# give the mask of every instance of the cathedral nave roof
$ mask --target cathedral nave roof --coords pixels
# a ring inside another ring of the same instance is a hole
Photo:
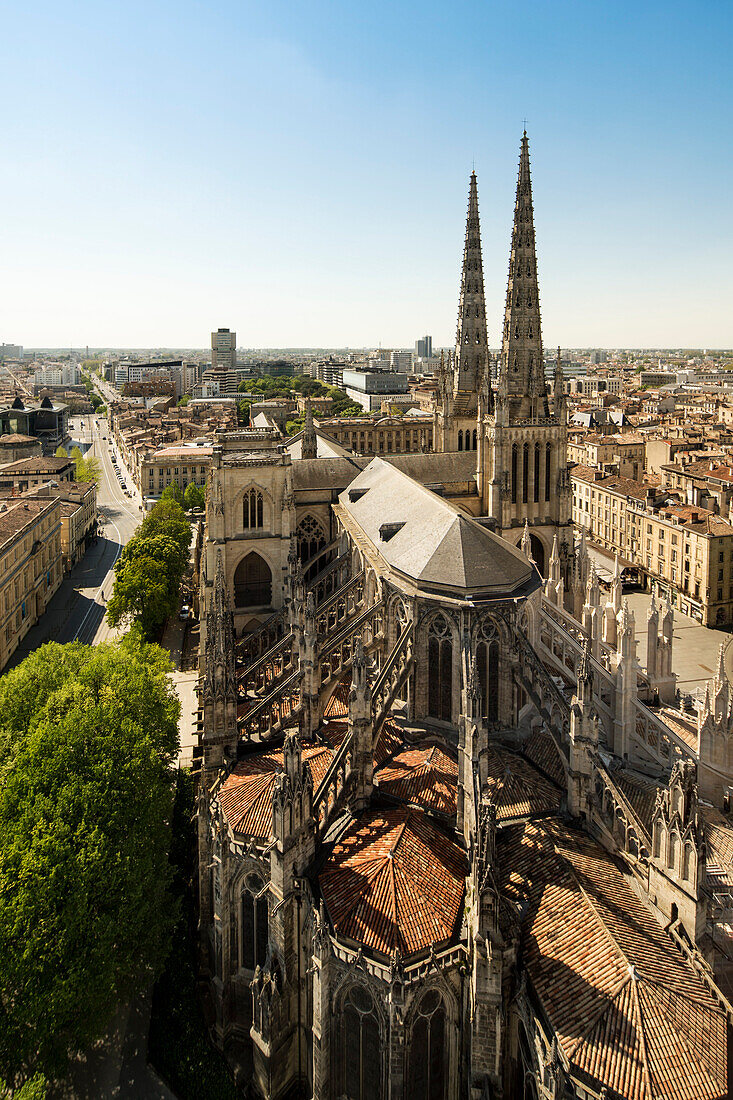
[[[520,917],[523,964],[575,1075],[608,1089],[610,1097],[634,1100],[718,1100],[727,1094],[727,1020],[703,981],[672,944],[613,861],[593,840],[549,819],[503,829],[498,838],[502,891]]]
[[[528,595],[539,586],[539,577],[521,552],[445,500],[380,458],[375,458],[339,498],[338,514],[365,536],[388,566],[421,587],[466,598],[518,597]]]

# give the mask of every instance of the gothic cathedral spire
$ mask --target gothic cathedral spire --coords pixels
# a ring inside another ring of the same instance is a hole
[[[454,391],[459,398],[460,411],[463,415],[476,412],[478,390],[488,366],[489,357],[478,201],[476,175],[474,170],[471,175],[458,314],[454,376]]]
[[[509,420],[546,418],[549,414],[543,360],[541,329],[528,139],[525,131],[522,138],[512,237],[501,359],[501,393],[507,397],[509,405]]]

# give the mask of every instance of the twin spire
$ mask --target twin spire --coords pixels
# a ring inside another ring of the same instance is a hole
[[[508,403],[508,421],[533,417],[548,417],[549,411],[544,369],[528,140],[525,130],[521,144],[502,344],[499,393]],[[489,366],[489,353],[487,332],[476,174],[471,173],[456,342],[455,391],[476,393]]]
[[[457,326],[454,377],[454,389],[460,393],[476,395],[488,367],[489,357],[478,201],[476,174],[474,170],[471,175]],[[476,412],[475,408],[464,412]]]

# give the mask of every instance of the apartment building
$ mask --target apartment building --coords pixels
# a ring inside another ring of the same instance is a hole
[[[144,498],[154,500],[160,497],[164,489],[171,485],[176,485],[184,491],[189,482],[201,487],[205,486],[213,452],[212,445],[195,444],[191,445],[168,446],[142,456],[139,466],[135,471],[139,489]]]
[[[709,510],[682,503],[668,492],[638,481],[613,475],[608,476],[588,467],[575,466],[571,471],[573,495],[573,522],[584,529],[591,540],[612,554],[617,553],[635,566],[645,586],[655,585],[662,596],[669,596],[674,607],[709,627],[733,624],[733,526],[725,519]]]
[[[22,497],[0,500],[0,669],[4,668],[26,634],[38,621],[61,582],[63,574],[63,555],[61,543],[61,501],[57,498]]]
[[[410,415],[402,417],[385,417],[377,419],[373,417],[325,418],[318,421],[319,429],[340,444],[361,455],[418,453],[433,450],[433,415]]]
[[[642,435],[630,432],[623,434],[606,436],[597,434],[575,434],[568,439],[568,460],[579,464],[602,469],[609,466],[615,466],[618,475],[638,480],[644,475],[646,442]]]
[[[64,569],[69,572],[82,560],[88,547],[97,534],[97,488],[94,482],[73,482],[63,481],[43,484],[32,491],[31,495],[36,498],[54,498],[60,501],[61,543]]]

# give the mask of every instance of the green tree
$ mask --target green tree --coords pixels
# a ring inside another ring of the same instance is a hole
[[[0,1061],[0,1072],[10,1089],[40,1073],[53,1077],[63,1073],[70,1055],[89,1046],[105,1030],[118,1005],[145,989],[166,958],[175,913],[169,897],[168,825],[171,809],[171,766],[177,754],[180,705],[168,677],[171,662],[159,648],[147,646],[136,635],[102,646],[45,644],[0,680]]]
[[[171,484],[164,489],[161,495],[161,500],[172,501],[180,505],[183,505],[184,499],[184,491],[176,484]]]
[[[171,595],[171,578],[164,563],[144,552],[144,547],[131,540],[115,566],[115,576],[112,594],[107,603],[107,619],[111,626],[131,627],[134,623],[139,626],[145,638],[150,640],[156,637],[168,617],[175,612],[177,598]]]
[[[69,457],[67,450],[63,446],[59,446],[55,452],[55,457],[65,458]]]
[[[187,406],[190,400],[190,395],[184,394],[177,403],[177,407],[183,407]]]
[[[188,510],[197,509],[203,509],[205,502],[205,494],[203,489],[191,481],[187,486],[184,495],[185,508]]]
[[[107,606],[107,619],[112,626],[138,626],[146,638],[151,639],[156,637],[168,617],[176,611],[182,578],[188,566],[192,531],[182,507],[169,496],[154,506],[124,549],[116,565],[113,591]]]

